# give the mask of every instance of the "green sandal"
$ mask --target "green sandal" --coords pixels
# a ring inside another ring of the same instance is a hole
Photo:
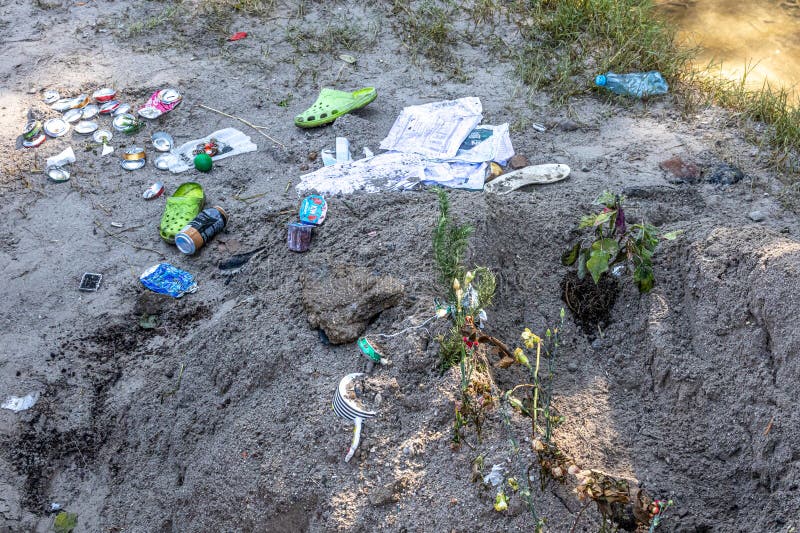
[[[188,182],[179,186],[173,195],[167,199],[165,209],[160,222],[160,234],[162,238],[169,243],[174,243],[176,234],[198,215],[202,209],[205,201],[203,188],[200,184],[192,182]]]
[[[365,87],[351,93],[327,88],[323,88],[314,104],[301,114],[295,117],[294,121],[296,126],[304,128],[316,127],[333,122],[342,115],[363,107],[375,100],[377,93],[374,87]]]

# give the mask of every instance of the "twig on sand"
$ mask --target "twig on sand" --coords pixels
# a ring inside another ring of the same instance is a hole
[[[100,223],[97,221],[95,221],[95,225],[99,228],[103,230],[107,235],[117,240],[134,248],[139,250],[151,252],[156,254],[162,257],[164,257],[163,253],[151,248],[140,246],[127,240],[122,238],[117,234],[111,232]]]
[[[229,114],[202,104],[198,104],[199,107],[203,108],[208,110],[239,121],[249,126],[254,129],[260,134],[271,141],[285,149],[287,148],[284,144],[260,130],[266,128],[265,126],[257,126],[243,118]]]
[[[252,203],[268,194],[267,191],[263,193],[259,193],[254,195],[244,197],[238,195],[234,195],[233,198],[237,200],[248,204]]]
[[[581,516],[586,509],[590,504],[593,500],[588,500],[583,506],[580,510],[575,519],[571,528],[570,529],[570,533],[574,533],[576,527]]]
[[[174,396],[179,390],[181,385],[182,379],[183,374],[185,369],[185,364],[181,362],[180,366],[176,384],[174,388],[171,389],[160,394],[160,403],[163,404],[164,400],[168,397]]]

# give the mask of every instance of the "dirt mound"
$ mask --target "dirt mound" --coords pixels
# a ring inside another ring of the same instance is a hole
[[[541,517],[552,532],[585,531],[600,529],[600,514],[577,501],[571,484],[552,482],[541,492],[527,417],[488,410],[480,437],[468,427],[454,443],[454,418],[461,378],[459,369],[440,370],[437,338],[448,331],[448,321],[431,319],[446,290],[436,282],[431,239],[437,216],[437,196],[423,190],[330,197],[328,215],[305,254],[286,250],[286,224],[297,219],[297,177],[322,165],[317,155],[345,135],[355,157],[378,146],[404,105],[475,95],[482,99],[485,124],[509,123],[514,149],[534,163],[564,163],[573,169],[567,180],[502,196],[463,191],[451,193],[451,213],[475,227],[466,260],[497,273],[497,293],[484,331],[514,348],[524,327],[541,334],[556,324],[562,307],[563,253],[578,235],[577,224],[603,189],[625,192],[629,222],[649,221],[663,231],[685,230],[677,241],[661,243],[654,256],[655,289],[641,296],[625,274],[604,325],[587,335],[568,310],[553,381],[553,406],[562,418],[553,439],[578,465],[637,481],[650,494],[676,501],[659,531],[784,531],[800,527],[800,420],[797,412],[800,336],[795,325],[800,309],[800,222],[778,202],[784,185],[760,163],[729,117],[711,108],[686,118],[667,98],[623,105],[594,95],[573,99],[568,112],[535,93],[527,107],[505,51],[514,47],[515,32],[506,32],[502,42],[479,38],[477,32],[505,25],[457,22],[474,39],[454,45],[460,75],[450,79],[402,42],[408,31],[386,5],[306,3],[276,17],[248,18],[214,11],[192,12],[197,2],[169,5],[125,2],[13,3],[5,7],[8,53],[0,57],[3,132],[19,132],[31,111],[46,119],[56,114],[41,102],[42,89],[58,89],[65,96],[112,84],[126,103],[137,104],[159,87],[178,87],[185,97],[181,106],[130,137],[116,134],[114,156],[95,155],[77,136],[49,140],[37,151],[16,151],[9,133],[0,142],[9,157],[0,184],[6,232],[0,240],[4,303],[0,311],[0,393],[41,392],[37,405],[19,414],[0,408],[0,532],[51,531],[53,502],[78,515],[78,532],[293,531],[530,531]],[[310,324],[303,282],[319,284],[312,299],[334,290],[331,309],[357,324],[340,341],[363,333],[377,341],[391,364],[375,367],[381,395],[369,396],[379,414],[364,423],[361,445],[350,463],[343,463],[354,428],[330,408],[340,378],[365,369],[368,361],[354,343],[330,344]],[[220,161],[210,173],[164,174],[150,166],[130,174],[118,166],[123,146],[149,146],[151,133],[164,129],[181,143],[225,127],[239,127],[258,144],[258,151]],[[222,205],[231,216],[227,228],[194,256],[185,257],[157,236],[164,198],[144,202],[140,194],[155,179],[164,180],[168,194],[185,181],[201,181],[209,205]],[[322,85],[353,89],[374,84],[378,100],[325,128],[300,130],[292,118],[314,102]],[[148,267],[165,260],[196,275],[198,291],[177,300],[144,292],[137,278]],[[674,185],[658,164],[672,156],[708,169],[733,164],[747,179]],[[531,468],[533,510],[514,492],[504,513],[493,510],[496,491],[482,482],[496,464],[523,481]],[[40,172],[43,160],[69,146],[77,153],[69,183],[52,183]],[[526,369],[492,369],[502,392],[530,379]],[[335,265],[347,265],[363,279],[386,283],[325,283]],[[234,254],[265,247],[244,266],[225,273],[217,267]],[[96,294],[77,291],[82,272],[102,272],[103,283]],[[226,42],[228,28],[249,32],[247,40]],[[258,128],[208,110],[199,103],[240,116]],[[532,124],[582,124],[543,131]],[[756,210],[765,217],[757,226],[745,214]]]

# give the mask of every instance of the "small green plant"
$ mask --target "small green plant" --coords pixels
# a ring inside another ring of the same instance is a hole
[[[376,24],[362,22],[358,19],[340,17],[332,19],[321,30],[302,22],[297,25],[290,25],[287,29],[287,40],[295,49],[298,54],[317,54],[324,53],[331,54],[338,53],[344,50],[353,51],[362,51],[374,45],[376,41],[379,28]]]
[[[579,224],[580,229],[591,228],[593,232],[589,241],[580,240],[562,255],[562,263],[568,266],[577,265],[577,276],[583,280],[588,272],[596,283],[616,265],[621,265],[623,270],[628,266],[633,270],[633,280],[640,292],[647,293],[652,289],[655,281],[652,262],[652,257],[659,242],[656,228],[652,224],[643,223],[628,225],[623,207],[624,197],[605,191],[592,204],[602,206],[602,212],[584,216]],[[674,240],[680,232],[672,232],[662,235],[663,239]]]
[[[293,99],[293,95],[294,94],[290,93],[283,99],[281,100],[276,104],[280,107],[288,108]]]
[[[433,233],[433,245],[434,259],[439,275],[439,281],[447,290],[447,302],[446,311],[452,319],[452,327],[448,333],[440,337],[440,366],[443,371],[459,363],[463,357],[463,339],[462,330],[468,317],[479,323],[484,309],[491,305],[496,288],[496,279],[493,273],[485,267],[477,267],[469,272],[464,264],[464,257],[473,228],[466,224],[459,224],[454,221],[450,213],[450,204],[448,194],[442,189],[437,189],[439,218]]]
[[[180,1],[177,5],[173,5],[164,9],[158,14],[133,23],[127,29],[127,37],[131,38],[139,36],[143,34],[149,33],[158,28],[176,20],[181,13]]]
[[[61,511],[55,518],[53,526],[55,533],[72,533],[77,525],[77,514],[73,513],[69,513],[65,511]]]
[[[448,295],[451,300],[455,297],[451,284],[454,279],[463,277],[465,270],[463,263],[464,257],[468,244],[468,240],[474,230],[471,226],[466,224],[460,225],[454,222],[450,214],[450,205],[448,193],[443,188],[437,189],[439,213],[439,219],[433,235],[433,244],[434,258],[439,274],[439,281],[448,287]]]

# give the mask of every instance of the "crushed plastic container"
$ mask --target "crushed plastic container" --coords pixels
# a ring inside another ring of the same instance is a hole
[[[616,94],[640,98],[668,93],[668,85],[659,72],[654,71],[643,73],[617,74],[611,72],[599,75],[594,79],[597,86],[604,87]]]

